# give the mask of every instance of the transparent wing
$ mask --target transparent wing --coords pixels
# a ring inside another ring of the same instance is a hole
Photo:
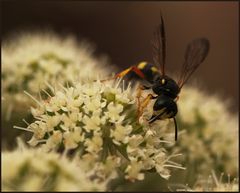
[[[180,77],[178,83],[178,84],[181,89],[184,84],[185,84],[192,74],[204,60],[206,57],[208,53],[209,49],[209,42],[207,39],[203,38],[193,40],[191,43],[188,44],[185,54],[185,61],[183,64],[183,65]]]
[[[157,27],[155,32],[154,33],[154,37],[152,42],[153,50],[153,58],[155,65],[159,66],[160,74],[163,75],[165,74],[165,70],[164,65],[165,67],[166,49],[166,38],[165,34],[164,23],[162,15],[160,13],[160,23]]]

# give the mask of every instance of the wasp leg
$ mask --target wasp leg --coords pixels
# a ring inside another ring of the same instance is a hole
[[[140,100],[142,92],[143,88],[142,90],[142,85],[139,85],[137,89],[137,93],[136,96],[138,108],[137,110],[138,114],[138,118],[139,117],[140,111]]]
[[[150,101],[150,100],[155,99],[158,97],[156,96],[151,95],[153,94],[148,94],[148,95],[143,101],[141,107],[140,105],[140,109],[138,113],[138,120],[140,118],[143,113],[144,108],[146,108]]]
[[[177,141],[178,135],[178,131],[177,122],[175,118],[176,117],[173,117],[175,128],[175,141]]]
[[[174,100],[176,103],[179,99],[179,96],[177,96]]]
[[[152,87],[148,87],[144,85],[139,85],[137,89],[137,94],[136,95],[138,107],[138,117],[141,117],[139,116],[140,114],[140,107],[141,107],[140,103],[140,99],[142,95],[142,90],[147,90],[151,88]]]
[[[148,120],[150,124],[157,120],[157,118],[158,120],[160,116],[161,117],[165,112],[166,107],[165,109],[164,107],[160,113],[156,115],[152,115],[152,117]]]
[[[103,80],[100,81],[102,82],[112,80],[118,78],[124,77],[125,76],[129,73],[131,72],[135,72],[139,77],[144,79],[145,77],[145,76],[142,71],[135,66],[132,66],[115,75],[114,77]]]
[[[133,66],[115,75],[116,78],[120,78],[125,76],[126,75],[130,72],[133,71],[134,72],[140,77],[144,79],[145,77],[145,76],[142,71],[137,68],[136,66]]]

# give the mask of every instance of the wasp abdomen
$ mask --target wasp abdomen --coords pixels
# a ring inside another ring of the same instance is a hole
[[[177,106],[174,100],[164,95],[160,95],[155,102],[153,107],[154,113],[153,117],[154,116],[157,116],[157,119],[161,119],[172,118],[176,115],[178,111]]]
[[[158,70],[156,66],[150,63],[146,62],[140,62],[137,66],[138,69],[141,70],[141,71],[144,75],[146,80],[151,83],[153,83],[156,78],[160,76]]]

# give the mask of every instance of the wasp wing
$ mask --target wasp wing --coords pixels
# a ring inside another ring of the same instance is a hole
[[[154,33],[154,37],[152,42],[153,50],[153,57],[154,63],[160,67],[160,74],[162,75],[166,74],[165,73],[164,69],[165,71],[164,65],[165,67],[166,49],[166,39],[165,32],[164,23],[162,15],[160,15],[160,23],[157,27],[155,32]]]
[[[178,84],[180,89],[185,84],[192,74],[204,60],[206,57],[208,53],[209,49],[209,41],[206,39],[204,38],[194,39],[191,43],[188,44],[185,54],[185,63],[184,61]]]

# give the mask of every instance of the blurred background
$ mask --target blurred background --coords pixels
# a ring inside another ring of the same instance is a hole
[[[239,15],[238,2],[108,2],[54,1],[19,1],[1,1],[2,29],[2,40],[14,33],[25,30],[50,28],[59,33],[64,34],[70,33],[76,36],[80,41],[83,37],[96,45],[96,55],[106,54],[109,58],[111,63],[119,67],[119,71],[142,60],[147,60],[152,62],[152,51],[150,42],[155,28],[159,23],[159,14],[161,9],[165,21],[167,44],[167,72],[177,78],[181,67],[186,46],[188,42],[197,37],[207,37],[210,41],[211,46],[209,54],[207,58],[187,84],[197,84],[203,89],[212,94],[217,93],[221,96],[224,103],[227,98],[231,100],[230,108],[232,112],[238,112],[239,102],[239,78],[238,74],[239,70]]]

